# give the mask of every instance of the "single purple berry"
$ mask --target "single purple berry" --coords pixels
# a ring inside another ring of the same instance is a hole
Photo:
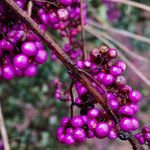
[[[75,116],[71,119],[71,123],[74,128],[78,128],[83,127],[84,123],[84,122],[81,116]]]
[[[116,110],[118,110],[119,106],[119,101],[115,99],[110,99],[108,102],[109,105],[111,109]]]
[[[101,139],[101,138],[105,138],[109,133],[109,131],[110,131],[108,126],[105,122],[102,122],[98,123],[95,129],[96,136]]]
[[[137,130],[139,128],[140,124],[137,118],[133,117],[132,116],[131,120],[133,124],[133,126],[132,130]]]
[[[61,120],[61,126],[65,127],[69,124],[70,120],[70,117],[63,117]]]
[[[88,122],[88,129],[93,130],[96,128],[97,124],[97,120],[95,119],[90,119]]]
[[[64,143],[67,145],[71,145],[75,144],[75,140],[73,136],[69,134],[66,134],[64,138]]]
[[[144,138],[142,134],[143,133],[138,133],[133,136],[138,140],[138,141],[140,144],[144,144],[145,142]]]
[[[29,64],[29,60],[27,56],[23,54],[19,54],[14,57],[14,62],[13,62],[15,67],[19,68],[20,69],[25,69]]]
[[[124,119],[123,117],[120,121],[120,123],[119,123],[122,130],[127,132],[132,130],[133,128],[133,124],[131,119],[126,117]]]
[[[37,53],[37,49],[35,43],[33,42],[26,42],[22,44],[21,49],[24,54],[28,56],[33,56]]]
[[[117,76],[122,74],[122,69],[118,67],[114,66],[113,65],[110,69],[110,74],[114,76]]]
[[[35,77],[37,74],[37,66],[33,64],[30,64],[24,71],[25,76],[28,77]]]
[[[86,140],[86,135],[85,131],[81,128],[78,128],[74,130],[74,132],[73,137],[74,137],[76,141],[82,143],[80,142],[85,142]]]
[[[118,136],[118,135],[116,131],[112,129],[113,130],[110,130],[109,134],[108,132],[108,137],[110,140],[114,140],[119,137]]]
[[[44,50],[39,50],[36,55],[35,57],[35,61],[40,64],[42,64],[46,62],[48,55],[47,57],[47,52]]]
[[[142,97],[141,93],[137,92],[139,91],[132,90],[131,92],[130,90],[129,97],[130,101],[134,103],[138,103],[140,101]]]
[[[8,65],[9,66],[4,66],[2,70],[2,74],[3,78],[7,80],[11,80],[14,76],[15,75],[13,67]]]
[[[100,111],[98,108],[93,108],[89,110],[87,116],[90,118],[95,118],[99,117]]]

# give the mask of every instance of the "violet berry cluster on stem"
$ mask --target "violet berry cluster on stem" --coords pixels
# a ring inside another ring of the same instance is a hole
[[[43,64],[46,62],[48,55],[40,38],[23,22],[17,17],[15,17],[9,9],[2,3],[0,3],[0,61],[0,79],[10,80],[16,77],[33,77],[37,75],[38,69],[37,69],[39,64]],[[77,37],[81,31],[80,3],[80,0],[61,0],[57,1],[53,0],[51,2],[47,1],[41,1],[33,0],[32,2],[33,4],[31,16],[37,24],[39,24],[42,30],[46,32],[47,28],[59,31],[61,37],[66,39],[67,43],[64,46],[64,50],[74,61],[78,57],[82,55],[81,44],[80,40],[77,40]],[[15,0],[19,7],[28,13],[28,0]],[[86,23],[86,3],[83,3],[83,13],[84,23]],[[55,59],[56,57],[53,53],[51,58]]]
[[[119,138],[123,140],[126,140],[130,138],[130,133],[139,129],[140,124],[138,119],[136,118],[136,114],[139,109],[138,103],[140,102],[142,97],[141,93],[135,90],[129,85],[127,84],[126,79],[123,74],[126,68],[125,62],[121,61],[113,61],[117,56],[117,50],[113,48],[109,48],[105,46],[101,46],[100,48],[95,48],[91,51],[89,56],[83,61],[79,59],[76,63],[77,67],[87,72],[94,80],[90,78],[89,79],[93,85],[97,90],[104,98],[108,108],[114,113],[117,118],[117,122],[113,117],[108,114],[106,110],[100,107],[97,102],[85,86],[84,86],[78,81],[75,82],[75,87],[77,92],[77,96],[74,100],[74,106],[78,107],[80,111],[80,114],[69,117],[62,118],[60,127],[58,129],[57,136],[59,141],[65,144],[70,145],[77,143],[81,143],[85,142],[87,138],[91,138],[96,137],[100,139],[107,138],[111,140],[115,140],[115,139]],[[145,130],[148,131],[142,136],[148,139],[149,137],[149,131]],[[136,137],[140,144],[139,137],[137,134]],[[150,142],[146,139],[143,144],[146,142]]]

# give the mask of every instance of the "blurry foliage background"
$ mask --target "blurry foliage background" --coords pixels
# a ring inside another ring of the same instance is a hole
[[[58,101],[54,98],[55,87],[52,82],[57,76],[63,83],[68,83],[68,79],[69,79],[66,68],[58,61],[54,62],[49,58],[46,64],[40,66],[38,76],[35,78],[30,79],[26,78],[20,79],[15,79],[12,81],[0,81],[0,98],[2,102],[2,106],[3,112],[12,150],[34,150],[32,149],[41,150],[65,150],[69,149],[74,150],[74,149],[91,150],[106,150],[110,148],[112,150],[123,150],[127,150],[131,147],[125,142],[121,143],[118,139],[115,143],[107,140],[99,140],[98,139],[90,140],[85,144],[72,147],[66,147],[58,143],[55,136],[56,134],[56,128],[58,127],[60,119],[63,116],[69,114],[69,107],[65,103]],[[88,18],[92,18],[94,13],[90,13],[94,10],[97,17],[102,21],[104,25],[110,25],[116,28],[127,30],[127,31],[137,33],[145,36],[150,37],[150,13],[146,12],[130,6],[116,3],[115,4],[120,13],[120,16],[117,21],[113,22],[109,22],[107,11],[107,7],[102,1],[98,0],[87,0]],[[149,123],[149,98],[150,94],[149,89],[137,76],[132,70],[128,69],[126,72],[126,76],[130,85],[135,86],[135,89],[140,90],[143,94],[143,100],[141,103],[141,109],[138,116],[141,120],[141,124]],[[150,59],[150,46],[140,41],[135,40],[113,34],[113,38],[121,42],[134,51]],[[89,51],[92,47],[98,46],[103,43],[91,35],[86,33],[86,47]],[[149,78],[150,69],[148,64],[144,62],[140,62],[136,60],[131,57],[130,60]],[[58,44],[61,39],[54,33],[54,37],[58,40]],[[147,4],[149,0],[141,1],[141,2]]]

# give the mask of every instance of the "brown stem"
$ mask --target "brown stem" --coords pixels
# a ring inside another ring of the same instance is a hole
[[[54,41],[48,33],[49,32],[44,32],[39,26],[32,18],[27,15],[27,13],[20,8],[18,6],[13,0],[3,0],[10,8],[13,11],[25,22],[26,22],[33,31],[43,40],[62,62],[73,75],[73,76],[83,84],[95,98],[97,100],[98,100],[101,105],[104,109],[107,109],[107,105],[103,98],[100,94],[95,88],[84,74],[85,73],[80,72],[77,67],[76,67],[74,63],[69,57]],[[136,150],[140,150],[141,148],[140,144],[133,142],[133,147],[137,148],[136,149]],[[134,140],[136,139],[132,138],[133,141],[136,141]]]
[[[32,12],[33,2],[30,0],[28,3],[27,8],[27,12],[30,17],[32,16]]]
[[[3,141],[4,146],[4,150],[10,150],[10,148],[8,138],[7,132],[4,122],[3,113],[2,115],[2,111],[1,102],[0,105],[0,128],[1,134]]]

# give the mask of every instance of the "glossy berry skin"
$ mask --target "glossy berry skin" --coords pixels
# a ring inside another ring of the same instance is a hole
[[[78,128],[74,130],[74,132],[73,137],[74,137],[76,141],[82,143],[80,142],[85,142],[86,140],[86,135],[85,131],[81,128]]]
[[[73,136],[69,134],[66,134],[64,138],[64,143],[67,145],[71,145],[75,144],[75,140]]]
[[[108,137],[106,136],[108,135],[110,130],[107,124],[103,122],[99,122],[101,123],[98,123],[95,129],[96,136],[101,139],[102,138]]]
[[[134,115],[134,111],[133,108],[127,105],[123,105],[125,106],[120,107],[119,112],[119,114],[125,115],[132,116]]]
[[[62,127],[66,127],[70,121],[70,117],[63,117],[61,120],[61,125]]]
[[[26,42],[22,44],[21,49],[24,54],[28,56],[33,56],[37,53],[37,49],[34,42]]]
[[[149,133],[145,133],[143,134],[144,140],[148,142],[149,144],[150,142],[150,131]]]
[[[29,64],[29,60],[27,56],[23,54],[19,54],[14,57],[14,62],[13,62],[15,67],[19,68],[20,69],[25,69]]]
[[[63,134],[58,134],[57,137],[58,141],[62,143],[64,143],[65,139],[65,135]]]
[[[68,134],[73,135],[74,131],[74,129],[70,127],[71,128],[67,128],[66,130],[66,134]]]
[[[116,57],[117,57],[117,50],[116,50],[112,48],[111,47],[108,51],[108,57],[110,57],[112,59]]]
[[[121,61],[117,61],[115,64],[115,66],[119,67],[120,68],[124,71],[126,69],[126,65],[125,62]]]
[[[114,76],[117,76],[122,74],[122,69],[118,67],[114,66],[113,65],[110,69],[110,74]]]
[[[110,99],[108,102],[109,105],[111,109],[116,110],[118,110],[119,106],[119,104],[118,100],[114,99]]]
[[[133,107],[134,114],[138,112],[139,108],[139,106],[135,103],[130,103],[129,105],[132,109]]]
[[[131,120],[133,124],[133,126],[132,130],[137,130],[139,128],[140,124],[137,118],[133,117],[132,116]]]
[[[131,119],[126,117],[124,119],[123,117],[120,121],[120,123],[119,123],[122,130],[127,132],[132,130],[133,128],[133,124]]]
[[[87,115],[88,115],[89,118],[95,118],[99,117],[100,111],[98,108],[93,108],[89,110]]]
[[[57,130],[57,135],[62,134],[63,134],[65,130],[64,127],[59,127]]]
[[[28,77],[35,77],[37,74],[37,66],[33,64],[30,64],[24,71],[25,76]]]
[[[111,140],[116,140],[114,139],[118,138],[117,132],[114,130],[110,130],[109,135],[108,133],[108,138]]]
[[[142,134],[140,133],[136,134],[134,136],[138,141],[140,144],[144,144],[145,142],[145,140]]]
[[[71,119],[71,123],[74,128],[78,128],[83,127],[84,123],[84,122],[81,116],[75,116]]]
[[[129,97],[130,101],[134,103],[136,103],[140,102],[140,101],[142,97],[140,93],[138,91],[132,90],[131,92],[130,90]]]
[[[42,64],[46,62],[48,55],[47,57],[47,52],[44,50],[39,50],[36,55],[35,57],[35,61],[40,64]]]
[[[13,67],[8,65],[9,66],[4,66],[2,70],[2,74],[3,78],[7,80],[11,80],[14,76],[15,75]]]
[[[84,116],[83,114],[82,119],[84,123],[84,124],[88,124],[88,122],[89,118],[85,115]]]
[[[105,86],[110,85],[114,82],[114,77],[110,74],[106,74],[103,79],[103,83]]]
[[[97,120],[95,119],[90,119],[88,122],[88,129],[93,130],[96,128],[97,124]]]

